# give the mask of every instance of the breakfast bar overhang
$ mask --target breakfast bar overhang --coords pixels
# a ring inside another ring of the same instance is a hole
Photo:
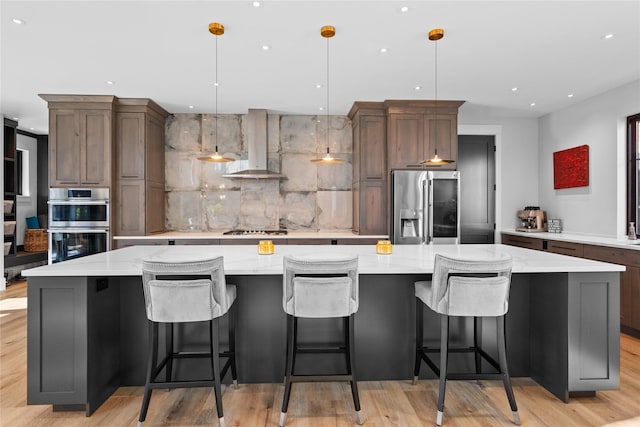
[[[254,245],[195,246],[134,246],[24,271],[28,279],[28,311],[27,400],[29,404],[52,404],[55,410],[84,410],[89,416],[120,386],[143,385],[146,367],[147,325],[141,281],[141,261],[145,258],[168,254],[178,259],[224,256],[224,267],[228,282],[238,285],[236,337],[239,383],[281,382],[284,374],[285,316],[282,307],[283,255],[340,254],[359,256],[360,306],[355,318],[356,354],[359,380],[411,379],[415,350],[415,303],[413,283],[432,275],[435,253],[471,259],[510,255],[513,259],[512,281],[507,326],[507,343],[511,376],[529,376],[566,403],[572,395],[590,395],[598,390],[617,389],[619,376],[619,273],[625,270],[622,266],[503,245],[394,245],[392,255],[377,255],[373,245],[316,246],[278,245],[273,255],[259,255]],[[308,327],[300,322],[300,342],[313,344],[315,339],[339,337],[331,318],[326,325]],[[181,326],[182,346],[197,347],[205,340],[206,326],[196,325]],[[320,364],[302,357],[296,364],[302,370],[340,369],[341,360],[328,358]],[[438,341],[439,318],[428,310],[425,314],[425,340]],[[495,325],[485,320],[482,329],[482,344],[491,355],[494,351]],[[452,321],[452,340],[464,344],[472,324]],[[176,375],[197,375],[208,368],[194,364],[177,369]],[[473,366],[472,360],[452,359],[452,367],[463,369]],[[422,378],[435,378],[424,368]]]

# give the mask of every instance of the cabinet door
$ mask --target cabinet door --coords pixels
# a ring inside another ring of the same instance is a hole
[[[566,255],[578,257],[583,257],[584,253],[583,246],[585,245],[577,243],[560,241],[551,241],[551,240],[547,242],[547,251],[550,252]]]
[[[352,231],[359,234],[360,228],[360,184],[355,182],[352,186]]]
[[[439,115],[425,115],[423,121],[423,133],[424,137],[421,148],[421,158],[424,159],[434,157],[436,146],[439,158],[457,161],[457,116],[453,115]],[[456,169],[456,163],[444,164],[438,169]]]
[[[421,144],[423,139],[423,133],[422,114],[390,114],[388,121],[389,128],[388,145],[389,146],[388,157],[389,169],[413,167],[420,167],[421,156],[422,152]]]
[[[80,121],[79,132],[80,172],[81,184],[86,185],[90,185],[111,186],[111,110],[80,110],[79,115]]]
[[[366,182],[362,181],[360,189],[360,211],[359,234],[364,235],[377,234],[387,235],[387,222],[386,181],[372,181]]]
[[[631,266],[627,266],[625,272],[620,273],[620,290],[621,294],[620,305],[620,324],[634,329],[640,332],[640,268]]]
[[[80,159],[79,146],[80,142],[79,115],[78,111],[74,110],[50,110],[49,149],[49,186],[77,185],[80,184]]]
[[[147,115],[147,119],[145,163],[146,174],[145,178],[149,181],[164,185],[164,146],[165,142],[164,125],[164,120],[151,115]]]
[[[517,236],[506,234],[502,234],[502,244],[516,246],[530,249],[539,250],[543,250],[543,239],[525,237],[521,236]]]
[[[117,162],[117,170],[118,178],[123,179],[143,179],[145,172],[144,168],[145,150],[145,113],[118,113],[116,118],[117,122],[116,154]]]
[[[165,211],[165,194],[164,183],[146,182],[146,213],[145,217],[146,221],[146,234],[150,234],[159,233],[164,231]]]
[[[360,139],[359,143],[360,155],[360,168],[359,175],[361,180],[378,179],[385,179],[386,163],[386,118],[383,116],[362,116],[360,123]]]
[[[118,193],[117,226],[116,235],[122,235],[129,236],[145,234],[145,184],[144,180],[120,180],[118,187]]]

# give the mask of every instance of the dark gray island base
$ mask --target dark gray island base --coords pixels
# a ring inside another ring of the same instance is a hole
[[[140,275],[92,276],[34,275],[28,278],[28,404],[53,404],[55,410],[84,410],[90,416],[119,386],[143,386],[147,357],[147,323]],[[596,390],[617,389],[619,370],[619,271],[571,272],[518,272],[514,269],[507,322],[507,343],[511,376],[529,376],[566,403],[572,395],[594,394]],[[357,374],[359,380],[408,380],[413,377],[415,314],[414,281],[425,278],[425,274],[363,274],[360,279],[360,306],[355,319]],[[285,348],[285,315],[282,309],[282,275],[268,272],[262,275],[248,274],[228,275],[228,282],[238,286],[237,308],[238,312],[237,337],[239,383],[281,382],[284,374]],[[324,324],[306,324],[302,318],[299,325],[301,343],[323,342],[333,337],[339,342],[339,320],[330,319]],[[303,354],[296,362],[296,368],[314,374],[343,368],[343,359],[328,355],[320,360]],[[203,324],[181,325],[179,347],[196,349],[206,342],[207,327]],[[209,375],[209,365],[195,360],[186,360],[173,371],[182,378]],[[463,323],[459,319],[452,319],[452,340],[462,344],[473,329],[472,323]],[[437,343],[440,320],[427,309],[425,315],[425,338]],[[487,352],[494,355],[495,322],[485,319],[482,334]],[[473,359],[458,355],[451,358],[452,370],[473,369]],[[422,369],[422,378],[435,378],[428,369]],[[528,251],[519,247],[508,251]]]

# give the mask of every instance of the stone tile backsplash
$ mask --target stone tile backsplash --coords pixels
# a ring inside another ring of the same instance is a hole
[[[325,116],[277,115],[270,114],[267,118],[268,169],[284,174],[286,179],[229,179],[221,175],[246,169],[248,164],[245,124],[246,115],[218,115],[216,145],[216,116],[209,114],[175,114],[167,119],[165,151],[165,189],[167,193],[166,226],[168,230],[185,231],[222,231],[235,228],[246,229],[272,229],[285,228],[290,230],[313,231],[326,230],[337,231],[350,230],[352,226],[352,199],[351,192],[352,170],[352,144],[351,125],[348,117],[330,116],[330,149],[333,154],[346,159],[344,163],[332,165],[317,165],[309,161],[326,153],[327,122]],[[238,160],[230,163],[210,163],[199,161],[197,157],[214,151],[217,144],[219,153]]]

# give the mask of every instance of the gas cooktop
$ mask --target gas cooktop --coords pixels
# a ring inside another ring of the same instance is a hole
[[[248,230],[234,229],[224,232],[223,231],[223,235],[286,235],[288,231],[284,229],[274,230]]]

